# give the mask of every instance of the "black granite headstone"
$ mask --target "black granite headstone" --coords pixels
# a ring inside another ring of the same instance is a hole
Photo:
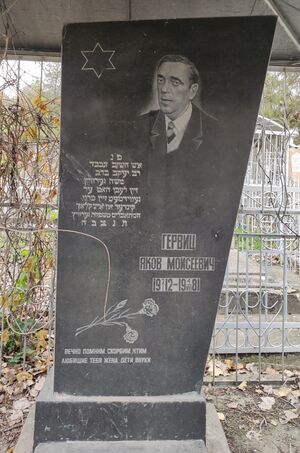
[[[136,430],[128,429],[134,439],[185,439],[204,438],[203,427],[179,426],[183,419],[179,402],[161,411],[154,403],[156,396],[183,394],[200,390],[247,163],[276,22],[275,17],[248,17],[244,18],[200,19],[80,24],[67,25],[64,29],[62,75],[62,130],[58,259],[54,393],[82,396],[152,397],[151,409],[144,403],[142,412],[134,406],[114,406],[114,419],[118,430],[104,428],[105,434],[95,434],[96,427],[82,430],[96,440],[126,440],[125,419],[132,425],[135,416]],[[73,429],[82,417],[90,421],[88,406],[76,406],[76,416],[65,402],[60,411],[65,424],[71,413],[72,426],[67,435],[62,428],[56,433],[37,435],[36,441],[61,439],[82,440],[85,435]],[[176,420],[175,427],[158,430],[164,422],[172,426],[172,410]],[[105,425],[105,406],[97,423]],[[191,405],[186,420],[195,411]],[[198,411],[204,417],[204,407]]]

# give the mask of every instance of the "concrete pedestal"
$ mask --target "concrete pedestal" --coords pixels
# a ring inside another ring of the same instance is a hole
[[[145,441],[148,446],[150,441],[174,441],[178,452],[185,451],[179,441],[199,441],[194,443],[191,452],[200,452],[201,445],[200,440],[205,441],[206,402],[197,392],[193,392],[180,395],[115,397],[92,397],[65,395],[54,393],[53,388],[53,376],[51,372],[37,401],[36,406],[34,440],[34,448],[40,444],[47,443],[76,442],[86,442],[104,442],[103,449],[107,443],[107,448],[104,452],[114,452],[112,443],[126,442],[128,450],[135,445],[127,441]],[[35,452],[48,451],[40,449],[45,447],[36,448]],[[159,453],[160,444],[156,444]]]
[[[198,441],[140,441],[94,442],[69,442],[49,443],[41,444],[35,449],[35,453],[58,453],[80,453],[84,452],[93,453],[124,453],[208,453],[203,440]]]

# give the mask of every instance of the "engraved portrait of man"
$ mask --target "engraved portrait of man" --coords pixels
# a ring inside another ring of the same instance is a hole
[[[141,120],[146,124],[152,148],[163,153],[170,153],[191,150],[189,151],[197,150],[201,144],[202,140],[202,113],[194,101],[199,97],[201,82],[199,72],[193,62],[186,57],[181,55],[165,55],[157,63],[155,74],[155,83],[158,109],[154,109],[141,116]]]
[[[214,153],[210,152],[215,148],[214,140],[219,136],[217,127],[218,121],[204,110],[200,104],[201,78],[199,71],[194,63],[185,56],[177,54],[168,54],[161,57],[156,64],[152,84],[152,90],[142,114],[136,119],[136,147],[143,161],[142,190],[143,209],[149,212],[153,212],[160,221],[156,223],[158,229],[161,222],[173,231],[181,231],[183,226],[189,227],[192,218],[195,225],[201,218],[203,196],[209,184],[207,177],[209,173],[208,169],[213,167]]]

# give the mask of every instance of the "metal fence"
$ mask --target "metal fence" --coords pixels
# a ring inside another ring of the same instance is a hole
[[[298,152],[293,142],[296,135],[281,124],[259,116],[250,156],[233,240],[220,301],[210,352],[214,357],[218,354],[232,354],[237,362],[240,354],[257,354],[261,365],[261,354],[268,353],[282,354],[281,367],[283,373],[285,353],[300,352],[300,243],[299,239],[300,223],[300,173],[294,170],[291,164],[291,156]]]
[[[234,240],[223,287],[213,341],[214,350],[218,353],[224,352],[233,354],[250,353],[283,353],[300,351],[300,312],[298,292],[300,285],[297,274],[289,276],[293,271],[288,269],[288,259],[290,251],[297,247],[299,254],[299,240],[292,235],[235,234]],[[265,243],[277,243],[280,242],[281,251],[263,248]],[[252,241],[257,245],[256,250],[251,250],[249,246]]]
[[[53,345],[52,336],[54,305],[54,289],[56,234],[47,230],[56,226],[57,212],[58,159],[59,147],[59,90],[60,66],[53,63],[39,62],[25,62],[19,61],[2,61],[0,68],[0,202],[0,324],[1,328],[0,349],[0,367],[4,358],[14,364],[21,363],[25,366],[37,351],[42,351],[39,358],[42,362],[41,367],[47,369],[50,363]]]

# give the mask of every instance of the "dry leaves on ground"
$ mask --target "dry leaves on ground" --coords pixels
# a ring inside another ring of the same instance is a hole
[[[208,356],[206,365],[205,374],[207,377],[211,377],[218,378],[225,377],[233,375],[246,375],[254,380],[258,378],[259,374],[259,368],[257,363],[252,362],[246,363],[240,362],[236,362],[235,358],[233,359],[229,358],[225,359],[221,359],[218,355],[218,357]],[[270,380],[275,379],[275,380],[280,379],[281,375],[280,370],[267,364],[264,368],[263,364],[261,372],[267,381],[269,378]],[[285,381],[292,380],[297,377],[300,381],[300,371],[295,369],[293,370],[285,369],[283,375]],[[243,380],[247,380],[246,378]]]
[[[288,384],[279,386],[265,385],[257,385],[244,381],[239,386],[215,387],[209,386],[205,388],[205,395],[214,402],[220,419],[222,423],[231,448],[233,453],[242,453],[248,451],[264,452],[271,448],[275,451],[286,451],[284,443],[293,447],[291,451],[300,451],[300,440],[299,436],[300,424],[300,395],[298,371],[293,369],[294,379]]]
[[[47,345],[42,343],[44,337],[45,340],[45,332],[43,332],[39,341],[41,342],[35,354],[31,357],[29,362],[26,363],[24,369],[22,365],[11,365],[8,361],[11,357],[4,357],[4,361],[2,365],[0,381],[0,451],[7,451],[14,446],[19,435],[22,426],[32,405],[43,386],[45,381],[45,375],[47,371],[48,355],[48,351],[42,347]]]

